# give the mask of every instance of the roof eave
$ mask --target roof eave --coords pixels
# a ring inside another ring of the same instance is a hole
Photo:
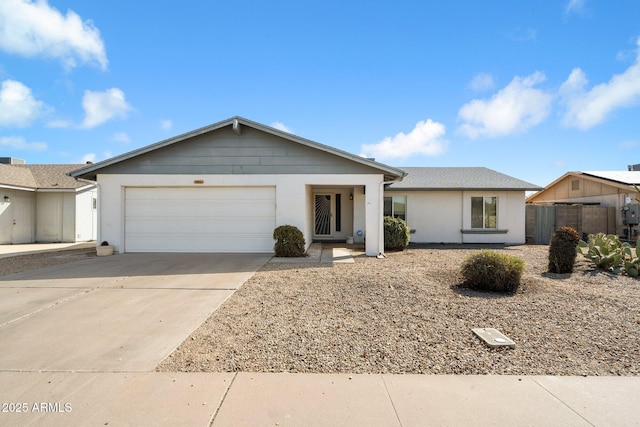
[[[508,188],[486,187],[394,187],[392,186],[386,189],[388,191],[538,191],[543,189],[539,187],[523,188]]]
[[[33,192],[37,190],[37,188],[31,187],[22,186],[7,184],[0,184],[0,188],[4,188],[9,190],[28,191]]]

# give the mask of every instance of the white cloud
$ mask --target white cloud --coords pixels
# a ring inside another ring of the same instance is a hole
[[[83,22],[80,16],[70,9],[65,16],[58,10],[48,5],[47,0],[1,0],[0,5],[0,48],[6,52],[27,57],[43,56],[55,58],[61,60],[65,68],[70,69],[81,63],[95,64],[105,70],[108,62],[106,55],[105,47],[99,31],[90,20]]]
[[[18,126],[23,127],[28,125],[39,116],[44,107],[44,103],[35,99],[32,94],[31,89],[20,82],[13,80],[5,80],[0,87],[0,126]]]
[[[123,132],[115,132],[113,136],[113,140],[119,142],[127,143],[131,142],[131,139],[127,133]]]
[[[363,144],[361,148],[362,156],[367,157],[373,157],[379,160],[405,158],[416,155],[436,156],[444,152],[448,143],[443,137],[445,133],[445,125],[428,119],[427,121],[420,121],[410,133],[406,134],[402,132],[393,137],[387,137],[378,143],[374,144]]]
[[[492,75],[488,73],[480,73],[473,77],[473,78],[469,84],[470,88],[475,91],[483,91],[493,89],[495,85],[494,80]]]
[[[94,163],[96,158],[96,154],[94,153],[88,153],[84,155],[81,160],[80,163],[85,164],[89,162]]]
[[[172,120],[168,119],[164,119],[160,121],[160,123],[161,129],[166,130],[168,130],[172,128],[173,127],[173,123]]]
[[[569,0],[566,5],[565,8],[565,13],[568,14],[577,13],[581,13],[583,12],[585,8],[586,0]]]
[[[622,73],[614,75],[608,82],[599,84],[587,91],[588,80],[584,71],[579,68],[573,69],[566,81],[562,84],[560,91],[561,99],[566,108],[562,122],[567,126],[574,127],[585,130],[597,125],[602,122],[616,109],[633,106],[640,103],[640,39],[638,39],[638,53],[634,63]]]
[[[523,78],[517,76],[504,88],[487,100],[476,99],[462,106],[457,117],[464,122],[459,128],[459,132],[471,138],[484,137],[497,137],[522,132],[542,122],[549,115],[553,96],[533,86],[546,80],[545,75],[539,72],[535,72],[531,75]]]
[[[73,126],[73,124],[71,121],[63,119],[55,119],[50,121],[49,121],[46,126],[50,128],[55,128],[62,129],[69,128]]]
[[[94,163],[97,161],[97,154],[93,153],[86,153],[81,159],[80,163],[85,163],[89,162]],[[113,156],[111,152],[109,151],[105,151],[104,153],[103,151],[102,160],[107,159],[112,157]]]
[[[85,112],[85,117],[81,127],[88,128],[93,128],[111,119],[116,118],[125,119],[132,108],[126,101],[124,92],[116,88],[112,88],[102,92],[85,91],[82,104]]]
[[[0,147],[7,147],[11,149],[29,151],[43,151],[47,149],[47,144],[42,142],[27,142],[25,138],[21,137],[13,136],[8,137],[0,137]]]
[[[271,124],[271,128],[272,127],[281,131],[293,134],[294,133],[292,129],[291,129],[281,122],[277,121]]]

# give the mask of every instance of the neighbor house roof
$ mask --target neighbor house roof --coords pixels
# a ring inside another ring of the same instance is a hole
[[[68,173],[86,165],[76,164],[14,164],[8,165],[4,164],[0,164],[0,186],[34,190],[76,190],[90,185],[85,182],[79,181],[67,175]]]
[[[640,185],[640,171],[584,171],[579,173],[584,175],[596,177],[623,184],[632,185]]]
[[[241,117],[237,116],[168,139],[164,140],[85,167],[70,173],[72,177],[80,177],[95,180],[98,172],[107,167],[173,144],[232,125],[235,129],[241,125],[246,126],[281,137],[308,147],[323,151],[379,170],[385,174],[385,180],[401,179],[407,174],[402,170],[390,166],[322,144]]]
[[[541,187],[498,172],[484,167],[406,167],[402,169],[409,174],[400,182],[392,184],[387,190],[397,191],[418,190],[515,190],[528,191],[541,190]]]
[[[526,200],[527,204],[534,202],[544,194],[548,193],[552,188],[562,181],[569,177],[584,178],[614,187],[616,187],[624,191],[628,191],[632,185],[640,185],[640,171],[571,171],[566,173],[546,186],[545,188],[529,196]]]

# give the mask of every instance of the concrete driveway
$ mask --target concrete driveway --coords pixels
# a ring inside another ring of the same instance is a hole
[[[265,254],[123,254],[117,256],[93,258],[85,261],[0,277],[0,349],[0,371],[146,372],[151,371],[258,269],[271,257]]]

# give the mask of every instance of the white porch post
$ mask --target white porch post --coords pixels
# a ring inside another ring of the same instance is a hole
[[[382,200],[381,186],[378,182],[374,184],[367,184],[365,188],[365,217],[366,231],[365,236],[366,240],[365,249],[367,256],[377,256],[380,252],[380,238],[382,227],[381,206]]]

